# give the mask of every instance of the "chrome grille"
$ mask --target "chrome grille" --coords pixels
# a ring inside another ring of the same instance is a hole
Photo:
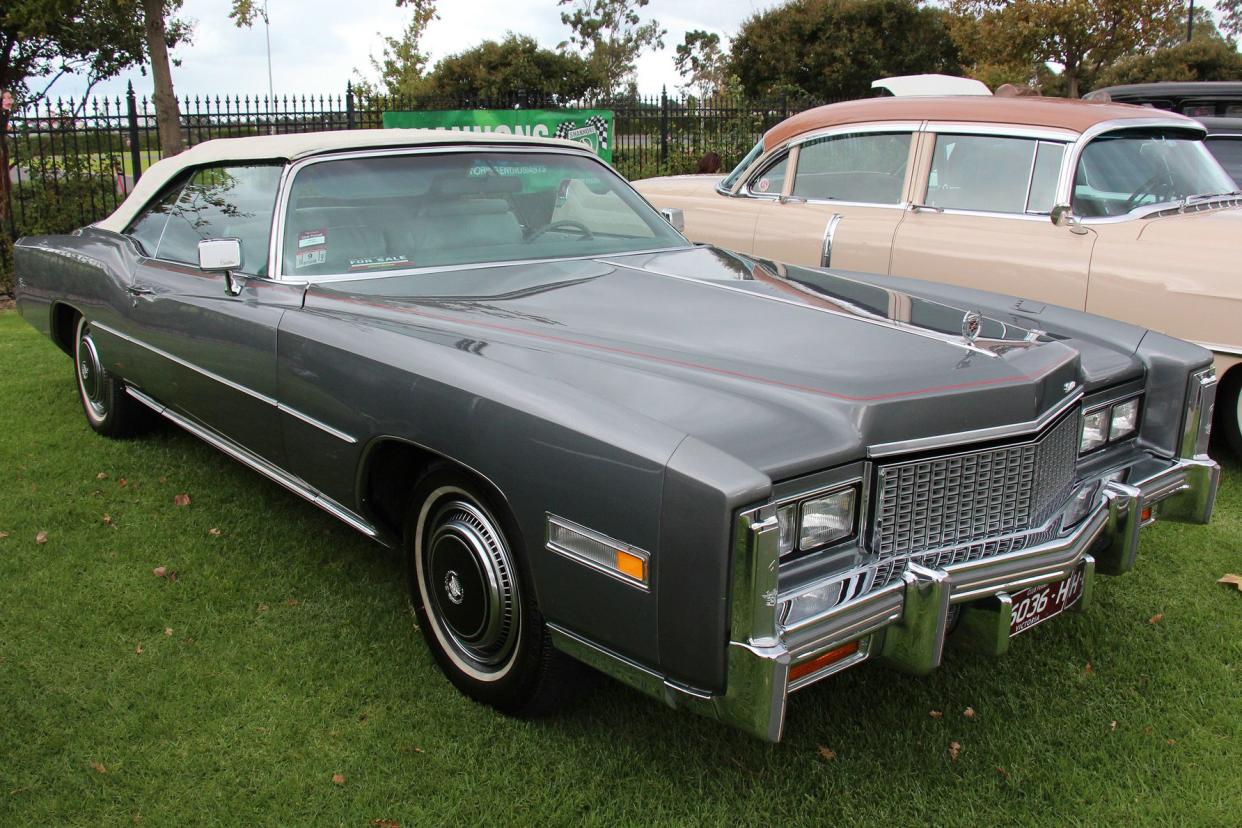
[[[1041,526],[1068,497],[1077,458],[1078,412],[1076,408],[1031,441],[968,452],[963,452],[882,465],[878,470],[876,506],[869,548],[877,558],[876,587],[884,585],[903,570],[907,560],[934,567],[1010,552],[1027,546],[1036,539],[1022,533]]]

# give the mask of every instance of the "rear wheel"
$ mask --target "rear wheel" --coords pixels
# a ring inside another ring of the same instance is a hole
[[[1227,373],[1218,391],[1214,429],[1224,440],[1237,458],[1242,459],[1242,365]]]
[[[137,434],[149,421],[146,412],[141,405],[125,394],[123,384],[105,370],[91,325],[85,317],[78,317],[74,340],[75,374],[79,396],[88,423],[96,432],[109,437],[123,437]]]
[[[441,670],[462,693],[511,715],[536,715],[556,705],[562,696],[567,658],[554,650],[535,602],[519,537],[502,504],[493,502],[473,479],[452,469],[439,468],[427,473],[415,488],[404,531],[412,600],[423,634]]]

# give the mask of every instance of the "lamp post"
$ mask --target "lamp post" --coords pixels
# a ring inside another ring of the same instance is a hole
[[[1189,4],[1187,26],[1187,34],[1186,38],[1187,42],[1191,41],[1193,34],[1194,13],[1195,7],[1194,0],[1189,0]]]
[[[265,34],[267,53],[267,59],[269,82],[269,106],[274,106],[274,98],[270,38],[270,23],[268,7],[268,0],[264,0],[263,11],[263,18],[265,26]],[[1192,10],[1193,8],[1193,0],[1192,1]]]

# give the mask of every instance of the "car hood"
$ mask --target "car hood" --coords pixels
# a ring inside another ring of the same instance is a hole
[[[863,455],[868,445],[1031,421],[1059,403],[1079,385],[1079,352],[1065,343],[985,317],[973,345],[962,334],[965,310],[825,271],[758,262],[713,248],[699,247],[674,251],[396,275],[312,285],[304,299],[307,311],[369,317],[370,324],[404,327],[411,336],[436,340],[556,384],[564,392],[588,394],[707,442],[778,479]]]

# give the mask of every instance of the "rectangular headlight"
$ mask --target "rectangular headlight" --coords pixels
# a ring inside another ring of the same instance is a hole
[[[853,535],[855,520],[855,487],[851,486],[824,496],[801,502],[798,541],[799,548],[804,551],[818,547]]]
[[[1079,452],[1086,453],[1101,447],[1107,442],[1109,426],[1109,408],[1105,407],[1085,414],[1082,423]]]
[[[1139,410],[1139,398],[1134,398],[1113,406],[1111,416],[1108,439],[1111,441],[1132,435],[1137,429]]]

